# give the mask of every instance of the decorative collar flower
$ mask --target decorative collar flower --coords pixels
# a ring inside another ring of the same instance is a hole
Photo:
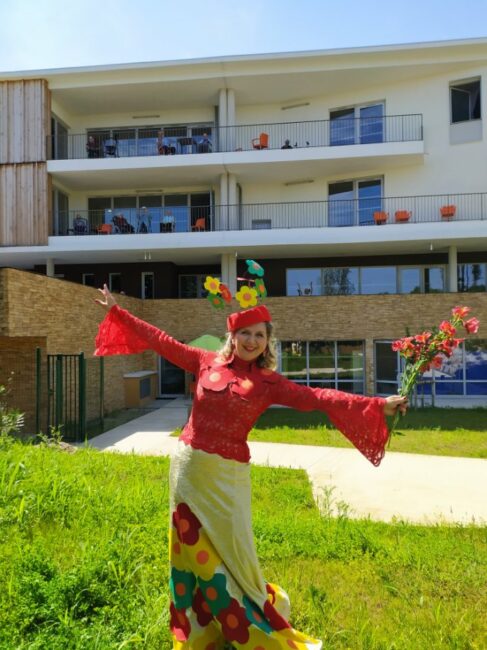
[[[213,294],[217,294],[220,293],[220,280],[211,276],[207,276],[206,280],[204,284],[204,288],[208,291]]]
[[[248,268],[248,272],[254,275],[261,277],[264,275],[264,270],[258,263],[253,260],[246,260],[246,263]]]
[[[243,285],[240,289],[235,296],[241,307],[244,308],[251,307],[257,305],[257,291],[247,285]]]

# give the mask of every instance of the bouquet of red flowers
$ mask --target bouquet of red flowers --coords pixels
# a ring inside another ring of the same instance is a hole
[[[463,342],[465,338],[455,338],[458,327],[463,327],[467,333],[476,334],[479,328],[479,320],[473,316],[466,321],[466,316],[470,313],[471,309],[465,306],[459,306],[452,309],[450,320],[445,320],[440,323],[439,327],[413,336],[407,336],[393,342],[392,349],[399,352],[406,362],[399,393],[402,396],[409,396],[412,391],[419,376],[432,368],[440,368],[444,357],[451,357],[455,348]],[[390,432],[391,437],[401,416],[397,410]]]

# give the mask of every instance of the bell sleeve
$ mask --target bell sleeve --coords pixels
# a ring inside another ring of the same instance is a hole
[[[385,399],[380,397],[369,397],[347,393],[338,390],[313,388],[297,384],[279,375],[279,380],[272,386],[272,395],[273,403],[294,408],[301,411],[320,410],[327,414],[331,422],[373,465],[378,466],[383,458],[389,435],[384,410]]]
[[[101,323],[95,341],[95,356],[103,356],[139,353],[148,350],[152,350],[174,364],[194,374],[198,373],[200,364],[204,351],[181,343],[156,327],[134,316],[117,305],[110,309],[105,318]]]

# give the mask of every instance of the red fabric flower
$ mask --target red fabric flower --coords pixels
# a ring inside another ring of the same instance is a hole
[[[277,631],[291,627],[289,623],[279,614],[271,602],[267,601],[264,605],[264,613],[269,623],[273,629]]]
[[[172,601],[170,604],[170,630],[178,641],[187,641],[191,631],[191,625],[189,620],[187,617],[184,609],[177,610]]]
[[[239,605],[238,601],[232,598],[229,606],[218,613],[217,618],[220,622],[222,626],[222,630],[225,640],[232,642],[235,641],[241,644],[247,643],[249,639],[249,630],[248,630],[250,623],[246,616],[245,609]]]
[[[478,331],[480,323],[478,319],[474,317],[473,317],[463,323],[467,332],[472,334],[476,334]]]
[[[173,525],[175,526],[179,540],[183,543],[192,546],[199,540],[199,530],[202,526],[198,518],[194,515],[189,507],[186,503],[179,503],[172,517]]]
[[[197,588],[193,601],[192,606],[193,611],[196,613],[198,623],[201,627],[205,627],[213,620],[213,616],[209,607],[200,588]]]

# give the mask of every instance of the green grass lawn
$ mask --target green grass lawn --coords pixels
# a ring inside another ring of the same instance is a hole
[[[51,448],[13,443],[0,451],[0,649],[37,650],[171,650],[168,628],[167,543],[168,459],[103,453],[87,449],[71,454]],[[258,551],[266,578],[280,583],[291,595],[293,625],[323,639],[325,649],[374,650],[479,650],[487,648],[487,528],[450,526],[421,527],[399,522],[392,524],[320,515],[313,501],[305,472],[270,468],[252,468],[253,518]]]
[[[445,409],[431,408],[411,409],[400,422],[399,430],[404,436],[394,436],[389,447],[391,451],[425,454],[487,458],[487,409],[480,408],[470,409],[449,408]],[[263,441],[310,445],[319,445],[341,447],[351,447],[350,443],[336,429],[332,428],[324,415],[316,411],[306,413],[293,410],[292,409],[270,409],[262,415],[249,436],[250,441]]]

